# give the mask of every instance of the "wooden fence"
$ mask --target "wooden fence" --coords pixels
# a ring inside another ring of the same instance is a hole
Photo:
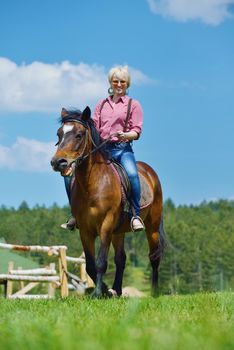
[[[58,260],[58,274],[55,268],[57,264],[52,263],[48,266],[41,268],[24,270],[19,267],[15,269],[13,262],[9,262],[7,274],[0,274],[0,283],[4,285],[5,289],[5,296],[8,298],[50,298],[54,297],[56,288],[60,288],[60,294],[62,298],[69,296],[69,289],[80,291],[84,291],[86,288],[93,287],[93,283],[86,272],[84,253],[78,258],[66,256],[67,248],[66,246],[42,246],[34,245],[28,246],[0,243],[0,249],[8,249],[17,251],[32,252],[38,252],[47,253],[50,257],[55,256]],[[43,295],[27,294],[31,289],[35,287],[40,283],[44,283],[44,282],[48,283],[48,293]],[[76,263],[80,265],[80,277],[70,273],[67,268],[67,262]],[[21,289],[13,293],[13,282],[18,281]],[[28,284],[24,285],[26,281]],[[68,283],[70,279],[71,283]]]

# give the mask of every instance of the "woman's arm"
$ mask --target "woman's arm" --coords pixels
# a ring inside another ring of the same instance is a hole
[[[99,132],[100,124],[100,110],[102,103],[103,105],[103,100],[100,100],[96,106],[94,110],[93,116],[92,116],[95,126]]]
[[[130,119],[130,130],[125,132],[123,131],[118,131],[119,139],[122,141],[130,141],[134,140],[139,139],[142,130],[143,118],[143,112],[142,108],[140,104],[137,100],[133,100],[132,103],[132,107]]]

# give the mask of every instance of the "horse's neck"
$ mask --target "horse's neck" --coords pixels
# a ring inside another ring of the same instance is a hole
[[[76,168],[75,176],[77,184],[83,189],[84,189],[88,190],[89,186],[94,182],[98,182],[102,176],[101,171],[101,164],[105,164],[110,163],[99,153],[95,154],[89,156],[91,157],[88,158]]]

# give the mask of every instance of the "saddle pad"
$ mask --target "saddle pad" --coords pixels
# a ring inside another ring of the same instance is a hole
[[[151,188],[150,188],[148,183],[142,174],[139,173],[139,177],[140,181],[141,189],[140,208],[142,209],[145,208],[150,205],[153,201],[153,192]]]
[[[141,190],[140,207],[141,209],[145,208],[150,205],[153,201],[153,192],[149,185],[147,181],[142,174],[138,173],[140,182]],[[124,167],[123,169],[122,167],[121,172],[119,168],[116,164],[111,163],[112,168],[115,173],[117,176],[121,189],[122,198],[122,202],[124,205],[128,202],[127,201],[128,196],[126,192],[129,192],[129,189],[126,190],[126,186],[130,186],[129,180],[127,184],[126,182],[127,174],[123,177],[123,173],[125,173]]]

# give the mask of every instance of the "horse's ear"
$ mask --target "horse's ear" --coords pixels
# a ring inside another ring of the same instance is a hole
[[[64,108],[62,108],[61,112],[61,116],[62,118],[68,115],[68,111]]]
[[[81,118],[82,116],[82,120],[87,121],[90,119],[91,115],[91,111],[89,107],[88,106],[83,110],[82,114]]]

